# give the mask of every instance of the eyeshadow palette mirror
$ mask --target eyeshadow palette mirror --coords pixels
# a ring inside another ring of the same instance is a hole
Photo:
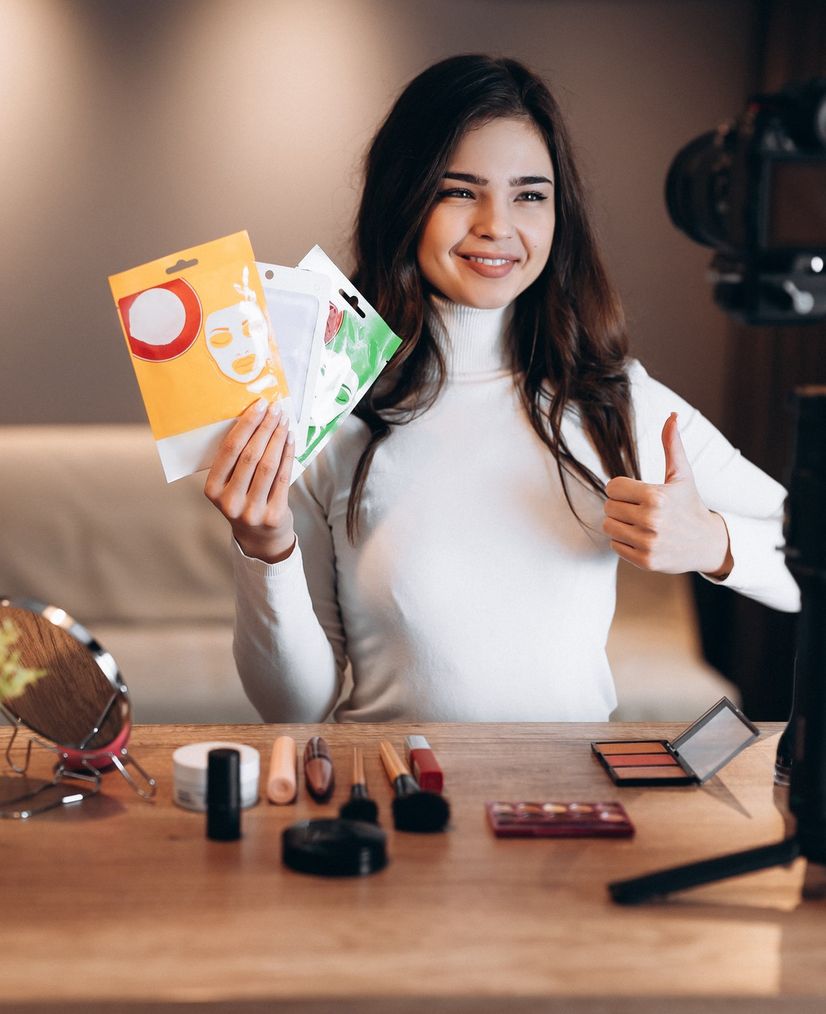
[[[497,837],[628,837],[634,833],[633,824],[621,804],[616,802],[560,802],[556,801],[534,802],[499,802],[486,802],[485,807],[491,828]]]
[[[622,786],[659,785],[674,786],[704,783],[758,737],[760,732],[728,698],[723,698],[674,740],[602,741],[591,743],[592,750],[615,783]]]

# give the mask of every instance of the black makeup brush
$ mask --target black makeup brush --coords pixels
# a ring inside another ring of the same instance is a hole
[[[373,823],[378,823],[378,806],[368,795],[362,754],[361,749],[355,746],[353,756],[353,769],[351,793],[348,801],[343,804],[340,809],[340,817],[345,819]]]
[[[449,805],[442,795],[421,790],[405,764],[389,741],[383,740],[380,744],[380,755],[388,777],[396,794],[392,806],[394,825],[397,830],[420,832],[436,832],[444,829],[450,817]]]

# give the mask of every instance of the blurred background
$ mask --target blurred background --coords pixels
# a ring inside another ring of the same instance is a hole
[[[785,396],[796,381],[826,381],[823,335],[797,329],[747,329],[731,324],[713,304],[705,276],[712,253],[690,242],[669,223],[662,194],[672,156],[691,138],[740,113],[749,93],[826,72],[826,4],[802,0],[359,0],[0,0],[0,198],[2,342],[0,425],[142,423],[143,410],[108,288],[107,275],[244,228],[259,259],[292,265],[316,242],[348,271],[349,239],[365,147],[396,94],[409,79],[433,61],[458,52],[483,51],[519,58],[544,75],[569,118],[610,272],[624,297],[635,352],[652,373],[697,406],[754,460],[781,479],[786,453]],[[783,717],[788,705],[788,663],[792,620],[705,586],[697,591],[706,657],[741,686],[752,717]]]
[[[667,165],[682,143],[740,111],[753,76],[757,7],[750,0],[241,0],[0,0],[0,66],[4,259],[0,290],[4,314],[4,360],[0,423],[142,421],[141,403],[109,294],[106,276],[189,246],[247,228],[259,259],[292,265],[316,242],[347,269],[349,236],[365,147],[396,94],[411,77],[437,59],[463,51],[489,51],[520,58],[545,76],[567,113],[589,185],[608,263],[624,295],[637,351],[650,367],[716,421],[721,421],[726,357],[723,322],[705,290],[707,255],[670,226],[662,196]]]

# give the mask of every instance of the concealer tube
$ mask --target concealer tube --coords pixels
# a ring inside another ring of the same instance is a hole
[[[295,740],[288,736],[280,736],[275,740],[272,750],[267,782],[267,797],[273,804],[282,805],[291,803],[295,800],[297,793],[297,752]]]

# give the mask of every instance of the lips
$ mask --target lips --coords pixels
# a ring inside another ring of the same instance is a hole
[[[458,253],[458,259],[477,275],[484,278],[495,279],[508,275],[519,262],[519,258],[506,254],[493,255],[489,253],[485,254],[469,253]]]
[[[505,264],[515,264],[518,258],[504,257],[483,257],[474,253],[460,253],[459,257],[464,258],[465,261],[470,261],[474,264],[481,264],[488,265],[494,268],[498,268]]]
[[[486,254],[460,253],[458,256],[473,263],[478,263],[490,266],[501,266],[505,264],[518,262],[519,258],[511,255],[503,254],[496,255]]]
[[[258,358],[254,352],[237,358],[232,363],[232,369],[237,373],[243,375],[251,372],[254,368]]]

